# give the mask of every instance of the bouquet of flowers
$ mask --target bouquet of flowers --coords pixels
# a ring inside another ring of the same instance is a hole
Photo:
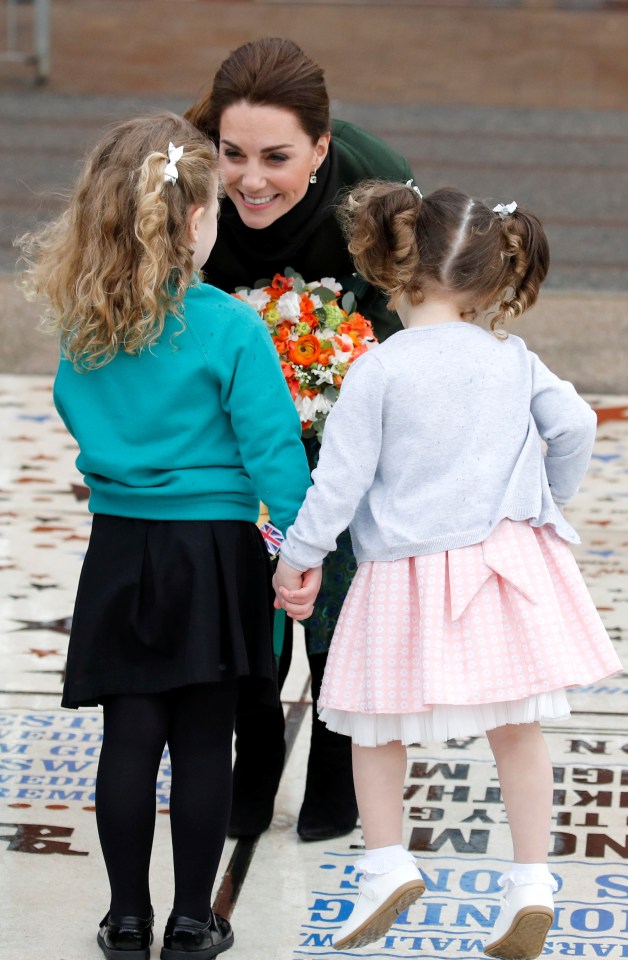
[[[323,277],[319,282],[306,283],[292,268],[287,268],[284,275],[276,274],[271,281],[259,280],[253,288],[239,287],[234,295],[253,307],[265,321],[279,355],[283,372],[301,419],[304,435],[321,438],[326,418],[338,396],[343,379],[352,363],[376,342],[370,322],[355,310],[356,302],[352,291],[341,297],[342,287],[334,278]]]

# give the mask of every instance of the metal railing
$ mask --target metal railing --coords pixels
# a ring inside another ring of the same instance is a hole
[[[0,62],[11,62],[33,64],[36,68],[36,80],[40,83],[46,82],[50,74],[50,0],[5,0],[6,21],[5,46],[4,50],[0,50]],[[32,8],[32,47],[30,51],[19,50],[20,18],[18,7],[25,6],[27,2]]]

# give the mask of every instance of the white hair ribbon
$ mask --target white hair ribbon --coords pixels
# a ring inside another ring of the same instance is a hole
[[[411,189],[422,199],[422,194],[418,186],[414,184],[413,178],[406,182],[405,186]]]
[[[504,219],[513,213],[517,208],[517,204],[514,200],[510,203],[506,204],[498,204],[493,208],[493,212],[494,212],[503,219]]]
[[[174,184],[178,181],[178,170],[176,165],[183,154],[185,146],[177,147],[170,141],[168,148],[168,154],[169,160],[166,165],[164,171],[164,182]]]

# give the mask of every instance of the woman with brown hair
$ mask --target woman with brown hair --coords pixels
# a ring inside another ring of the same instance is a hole
[[[397,315],[387,309],[385,297],[356,273],[337,216],[338,197],[355,183],[368,178],[404,182],[413,176],[407,161],[378,138],[346,121],[330,120],[329,100],[322,69],[291,40],[272,38],[248,42],[230,54],[218,70],[212,84],[185,116],[217,144],[224,193],[217,241],[203,270],[209,283],[230,292],[291,267],[308,281],[333,276],[344,290],[354,292],[360,312],[372,322],[376,337],[381,341],[401,327]],[[328,731],[317,718],[316,703],[333,629],[356,565],[346,531],[324,565],[323,586],[313,615],[304,625],[312,682],[312,735],[304,799],[296,829],[303,840],[324,840],[350,832],[355,826],[357,814],[351,771],[349,739]],[[268,827],[284,760],[284,721],[281,709],[238,718],[233,802],[230,836],[256,835]],[[304,442],[312,469],[317,462],[319,443],[313,438]],[[290,662],[291,635],[288,631],[279,674],[285,676]],[[255,783],[255,798],[248,785]]]

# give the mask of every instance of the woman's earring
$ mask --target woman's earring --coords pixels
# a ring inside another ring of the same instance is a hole
[[[316,167],[312,172],[309,179],[309,183],[312,184],[316,184],[317,182],[317,178]]]

